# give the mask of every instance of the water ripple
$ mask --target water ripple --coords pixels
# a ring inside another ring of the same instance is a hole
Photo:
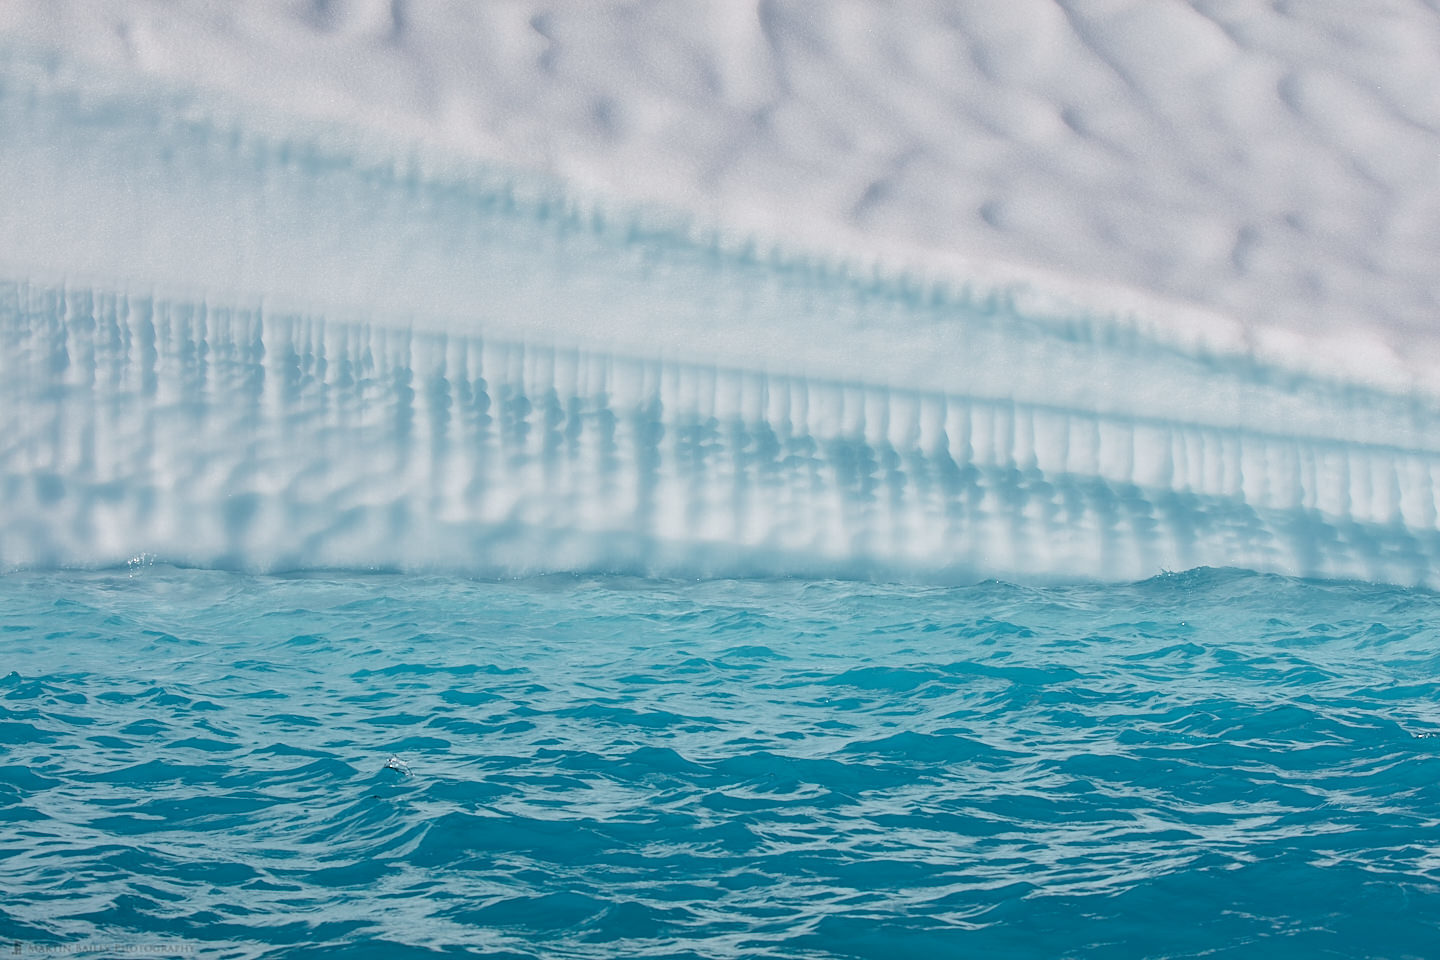
[[[392,576],[261,578],[153,566],[131,572],[0,576],[0,817],[8,840],[0,856],[0,938],[37,948],[83,943],[176,944],[217,957],[482,953],[518,957],[1188,956],[1209,953],[1428,955],[1440,915],[1440,680],[1436,596],[1424,592],[1203,570],[1122,586],[915,588],[837,582],[661,581],[569,577],[507,582]]]

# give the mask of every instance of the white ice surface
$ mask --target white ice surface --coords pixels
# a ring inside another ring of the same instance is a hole
[[[1428,0],[905,0],[782,0],[690,2],[471,0],[9,0],[0,7],[0,32],[101,65],[215,90],[297,116],[353,123],[479,157],[557,174],[578,187],[694,211],[736,230],[820,251],[876,256],[907,269],[1065,290],[1107,309],[1119,303],[1166,330],[1380,378],[1431,381],[1437,371],[1440,240],[1440,12]]]
[[[1204,563],[1440,585],[1440,387],[1432,322],[1436,246],[1435,14],[1424,4],[849,4],[71,3],[0,5],[0,186],[0,565],[108,565],[142,553],[190,563],[269,569],[359,565],[504,573],[573,569],[919,577],[1135,577]]]

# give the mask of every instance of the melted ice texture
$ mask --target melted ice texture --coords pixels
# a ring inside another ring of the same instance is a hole
[[[1003,4],[634,4],[267,2],[230,6],[21,0],[0,9],[5,231],[0,231],[0,562],[7,566],[106,565],[137,555],[255,570],[350,565],[483,571],[621,569],[647,572],[1130,578],[1200,563],[1434,585],[1437,567],[1435,259],[1439,249],[1440,16],[1426,3],[1015,2]]]

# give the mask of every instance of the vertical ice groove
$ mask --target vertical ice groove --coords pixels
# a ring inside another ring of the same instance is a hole
[[[620,355],[573,346],[546,345],[86,290],[11,283],[0,287],[0,561],[6,566],[113,565],[141,553],[199,564],[265,569],[335,566],[441,568],[498,574],[545,570],[636,570],[671,573],[780,573],[922,577],[1139,577],[1175,565],[1228,564],[1308,575],[1365,577],[1437,585],[1437,452],[1349,441],[1277,435],[971,396]]]

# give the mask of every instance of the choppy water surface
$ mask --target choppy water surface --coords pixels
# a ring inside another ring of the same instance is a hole
[[[429,956],[436,952],[522,957],[848,957],[1433,956],[1440,932],[1440,665],[1436,595],[1373,585],[1309,583],[1236,572],[1198,571],[1128,586],[918,588],[807,581],[690,582],[556,578],[501,583],[406,576],[275,578],[143,566],[126,572],[0,576],[0,936],[25,952],[173,949],[212,956]]]

